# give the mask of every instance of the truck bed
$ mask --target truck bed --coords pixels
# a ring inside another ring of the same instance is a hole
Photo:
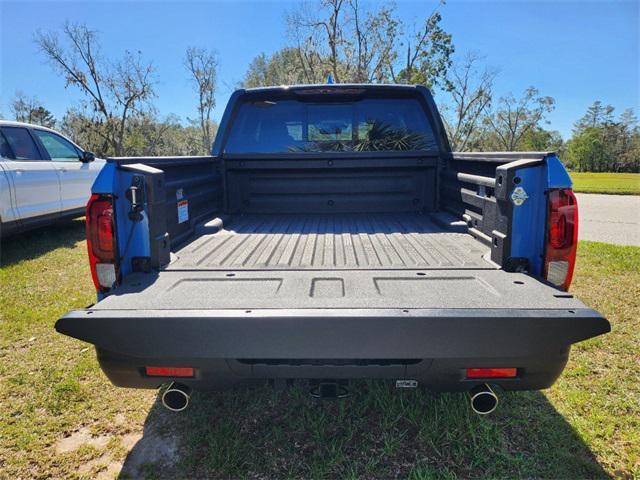
[[[169,265],[168,270],[271,270],[292,269],[296,270],[319,269],[325,270],[346,269],[461,269],[496,268],[482,257],[490,250],[467,234],[454,232],[441,227],[429,215],[418,213],[359,213],[355,214],[248,214],[227,218],[218,232],[218,226],[213,227],[214,233],[206,234],[207,226],[198,230],[206,232],[175,253],[177,258]]]
[[[201,309],[409,308],[417,309],[496,308],[526,309],[530,308],[571,309],[584,307],[579,301],[525,274],[504,272],[488,260],[489,248],[468,234],[457,232],[443,226],[427,214],[415,213],[369,214],[303,214],[287,215],[247,214],[206,223],[197,229],[197,236],[176,252],[172,262],[160,272],[130,274],[117,291],[97,304],[94,309],[190,310]]]

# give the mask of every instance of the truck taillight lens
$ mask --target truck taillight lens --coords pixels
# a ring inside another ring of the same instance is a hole
[[[554,189],[549,191],[548,199],[547,231],[544,276],[549,282],[565,290],[569,288],[572,278],[575,264],[578,236],[578,209],[576,197],[571,189]]]
[[[94,284],[97,290],[101,292],[107,292],[117,282],[118,268],[115,232],[115,221],[113,209],[113,199],[112,195],[92,194],[86,208],[86,221],[87,241],[91,272]]]

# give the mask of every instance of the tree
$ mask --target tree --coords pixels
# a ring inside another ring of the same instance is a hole
[[[437,7],[424,21],[424,27],[412,35],[413,43],[409,37],[400,42],[400,49],[406,48],[405,56],[394,55],[394,58],[402,58],[402,69],[396,76],[394,62],[389,64],[392,79],[394,83],[422,84],[430,88],[444,84],[448,70],[451,65],[451,56],[455,51],[452,41],[452,36],[444,31],[440,25],[442,18]],[[443,5],[445,1],[440,1],[439,7]]]
[[[578,171],[603,171],[601,170],[606,154],[606,150],[604,141],[601,130],[596,127],[587,127],[571,139],[568,146],[568,153],[572,166]]]
[[[598,172],[611,171],[618,171],[635,172],[640,171],[640,132],[637,119],[632,109],[627,109],[616,119],[614,115],[615,108],[610,105],[603,106],[600,101],[595,101],[587,110],[586,114],[575,123],[573,138],[569,141],[568,158],[571,165],[580,171],[594,171]]]
[[[441,109],[443,118],[451,146],[454,151],[465,151],[471,139],[477,135],[483,116],[490,105],[493,97],[493,84],[497,71],[486,68],[480,70],[477,64],[483,58],[474,52],[469,52],[450,70],[446,80],[448,86],[446,94],[452,105],[442,104]]]
[[[564,153],[565,147],[562,137],[558,131],[548,130],[538,126],[527,131],[527,132],[523,137],[518,147],[519,150],[524,151],[552,151],[562,155]]]
[[[613,106],[609,105],[603,106],[601,101],[595,101],[587,110],[584,116],[577,121],[574,127],[575,132],[579,133],[589,128],[593,128],[600,127],[606,124],[609,124],[613,122],[613,113],[615,109]]]
[[[73,107],[68,109],[63,117],[59,127],[62,132],[86,150],[94,152],[97,156],[102,157],[108,156],[110,153],[104,139],[107,137],[106,127],[104,122],[96,118],[92,112],[84,108]]]
[[[297,63],[307,83],[313,83],[330,73],[336,83],[385,82],[423,84],[429,87],[439,85],[444,81],[453,49],[451,38],[440,26],[441,16],[437,8],[426,18],[422,29],[410,35],[404,35],[404,26],[396,14],[394,5],[390,3],[373,7],[369,4],[363,4],[356,0],[320,0],[316,2],[303,4],[287,17],[289,32],[297,52]]]
[[[154,109],[148,109],[142,112],[137,112],[129,117],[125,134],[124,155],[131,156],[186,155],[190,156],[202,154],[202,131],[197,121],[190,121],[186,126],[182,125],[179,118],[172,114],[161,120]],[[100,150],[102,146],[102,136],[97,133],[104,125],[95,124],[90,113],[72,107],[66,114],[61,124],[61,130],[85,149],[92,151],[102,157],[106,154]],[[217,125],[212,121],[212,135],[216,135]]]
[[[619,118],[619,129],[620,133],[619,142],[619,152],[618,161],[615,166],[616,171],[640,172],[640,127],[638,127],[638,120],[633,110],[629,108],[622,113]]]
[[[243,80],[239,82],[239,86],[243,88],[253,88],[270,84],[268,80],[269,70],[269,66],[271,63],[271,57],[267,57],[264,52],[263,52],[252,59],[244,76]],[[276,85],[278,83],[272,83],[272,85]]]
[[[263,53],[255,57],[250,64],[243,80],[240,85],[245,88],[250,88],[271,85],[290,85],[310,83],[323,83],[326,79],[321,72],[309,68],[305,69],[300,61],[298,48],[285,48],[276,52],[268,57]],[[307,53],[313,57],[317,57],[317,53],[312,55],[308,51]],[[310,60],[306,60],[308,66]]]
[[[82,92],[87,100],[87,110],[91,112],[92,123],[98,126],[94,132],[102,138],[102,151],[121,156],[125,150],[125,136],[129,117],[140,110],[154,95],[154,70],[151,64],[142,61],[141,52],[134,53],[126,51],[122,59],[114,62],[107,61],[102,57],[96,32],[81,24],[72,24],[67,22],[62,29],[63,41],[56,32],[38,32],[35,36],[35,41],[42,53],[55,69],[65,77],[67,87],[74,86]]]
[[[539,91],[533,87],[529,87],[524,92],[521,98],[516,99],[512,94],[500,98],[496,110],[485,117],[485,121],[488,127],[497,137],[500,149],[508,151],[518,150],[525,135],[545,121],[546,115],[555,108],[555,100],[550,96],[540,96]]]
[[[29,98],[24,93],[19,91],[16,94],[14,99],[11,104],[11,109],[15,119],[17,121],[40,125],[50,128],[55,128],[56,121],[52,113],[43,106],[41,104],[37,98],[33,97]]]
[[[127,137],[127,154],[137,156],[186,155],[190,156],[202,154],[202,148],[200,144],[202,137],[202,131],[198,121],[193,121],[186,127],[180,124],[180,120],[177,116],[171,115],[161,120],[153,109],[142,114],[132,117],[128,127],[129,131]],[[215,124],[212,132],[215,134]]]
[[[364,10],[358,0],[350,0],[348,4],[347,31],[345,55],[345,64],[347,68],[347,74],[355,83],[383,82],[388,76],[385,70],[394,63],[395,57],[394,44],[398,36],[399,21],[394,15],[394,8],[392,4],[383,5],[377,10]]]
[[[198,110],[200,127],[202,131],[203,152],[207,153],[211,151],[212,141],[212,130],[211,113],[215,105],[215,94],[218,62],[216,52],[207,50],[202,48],[189,47],[186,52],[184,64],[191,76],[193,83],[198,95]]]
[[[451,63],[450,58],[454,50],[450,36],[440,26],[441,16],[437,8],[426,18],[422,30],[405,36],[403,24],[397,15],[393,3],[373,4],[356,0],[317,0],[300,4],[287,17],[288,31],[291,45],[268,57],[263,53],[254,58],[241,84],[246,87],[274,85],[324,83],[330,75],[335,83],[380,83],[389,82],[423,84],[430,87],[444,85],[447,71]]]
[[[343,33],[342,16],[345,0],[322,0],[317,4],[303,3],[299,9],[287,17],[290,33],[296,41],[300,65],[306,77],[315,76],[317,65],[315,61],[316,56],[323,68],[323,73],[328,68],[328,72],[332,74],[335,82],[340,82],[342,72],[339,66],[340,56],[345,37]]]

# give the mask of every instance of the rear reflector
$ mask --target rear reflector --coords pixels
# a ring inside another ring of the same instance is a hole
[[[517,368],[468,368],[466,371],[466,378],[512,378],[516,377],[517,373]]]
[[[191,367],[162,367],[146,366],[145,368],[147,376],[172,377],[194,377],[194,369]]]
[[[116,269],[114,264],[108,263],[96,263],[95,268],[98,281],[101,287],[110,288],[116,281]]]

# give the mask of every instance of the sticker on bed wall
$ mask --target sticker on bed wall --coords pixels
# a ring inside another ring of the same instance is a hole
[[[513,191],[511,195],[511,199],[515,206],[521,206],[529,197],[524,188],[520,186],[517,186]]]
[[[188,212],[188,200],[184,199],[177,202],[178,219],[178,223],[180,224],[185,222],[188,221],[189,217]]]

